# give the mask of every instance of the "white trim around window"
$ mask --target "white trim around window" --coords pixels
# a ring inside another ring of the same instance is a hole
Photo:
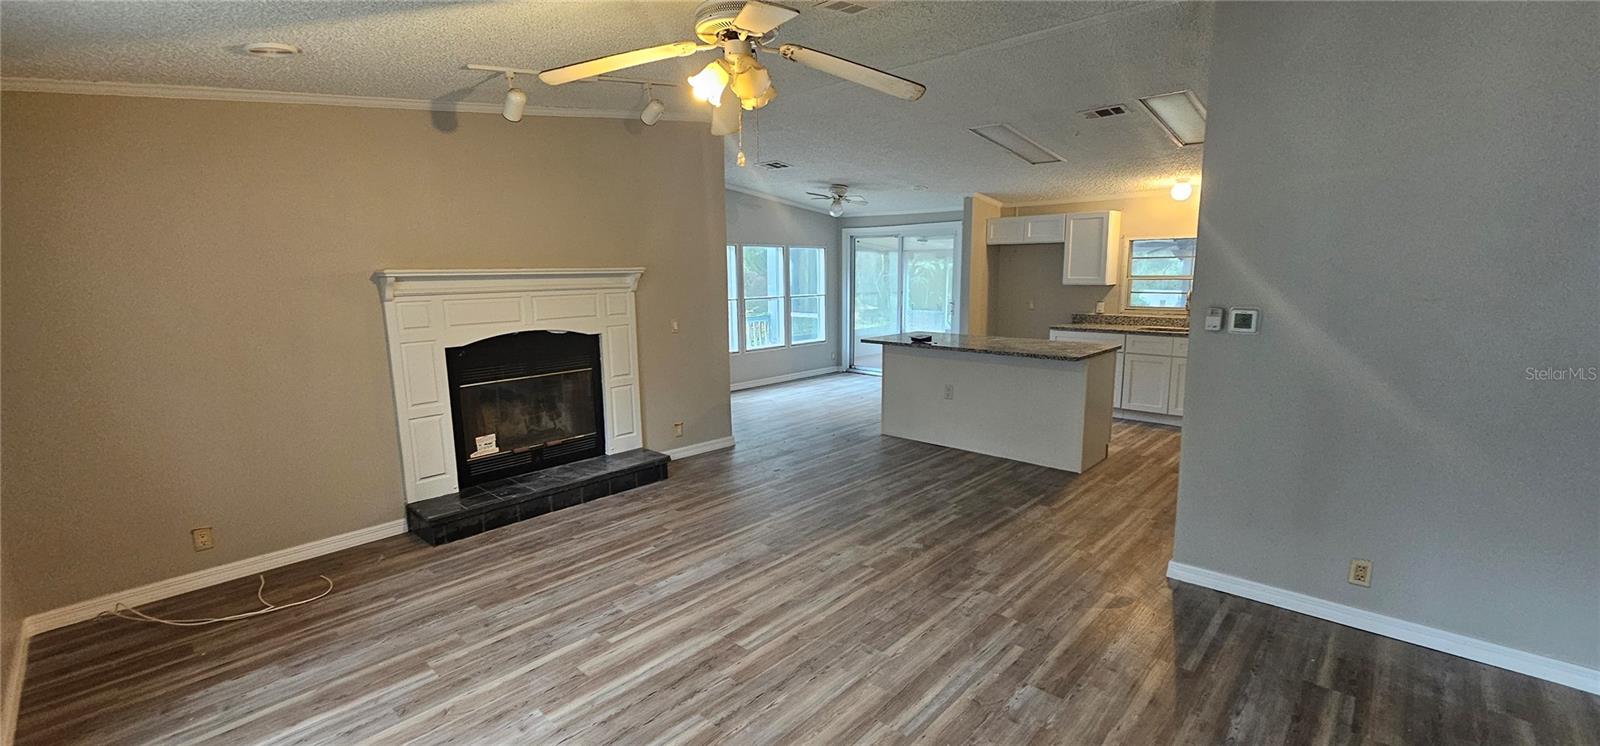
[[[1135,280],[1175,280],[1188,282],[1188,289],[1185,295],[1193,290],[1194,265],[1197,261],[1197,250],[1190,258],[1189,274],[1185,275],[1134,275],[1134,245],[1139,242],[1154,241],[1196,241],[1194,236],[1153,235],[1149,236],[1124,236],[1123,279],[1121,291],[1121,301],[1124,312],[1148,315],[1188,315],[1187,296],[1183,306],[1149,306],[1135,305],[1131,302]]]
[[[830,341],[828,333],[829,291],[827,280],[827,252],[826,247],[749,242],[726,244],[726,256],[728,277],[729,351],[731,355],[751,354],[826,344]],[[744,268],[747,251],[776,252],[776,261],[767,259],[767,287],[753,289],[746,287]],[[749,308],[756,303],[765,304],[767,321],[753,327]],[[795,331],[797,325],[802,327],[805,338],[796,342]],[[807,287],[796,287],[797,276]],[[777,293],[773,291],[775,273]],[[753,346],[752,337],[760,338]]]

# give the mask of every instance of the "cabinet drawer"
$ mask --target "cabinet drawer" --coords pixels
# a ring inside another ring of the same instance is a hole
[[[1187,357],[1187,353],[1189,342],[1188,338],[1172,339],[1173,351],[1172,353],[1174,357]]]
[[[1068,330],[1051,330],[1050,339],[1054,341],[1097,342],[1120,344],[1124,344],[1124,335],[1112,333],[1076,331]]]
[[[1173,339],[1169,337],[1151,336],[1132,334],[1127,337],[1125,351],[1129,353],[1168,356],[1174,355]]]

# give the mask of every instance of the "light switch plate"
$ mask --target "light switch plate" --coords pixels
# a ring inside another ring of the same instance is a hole
[[[1229,310],[1228,321],[1228,332],[1242,334],[1254,334],[1258,332],[1260,323],[1260,309],[1237,307]]]
[[[1224,320],[1224,308],[1220,307],[1210,307],[1207,312],[1204,322],[1204,329],[1207,331],[1222,331]]]

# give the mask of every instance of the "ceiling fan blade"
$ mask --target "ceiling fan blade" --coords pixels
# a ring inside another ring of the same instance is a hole
[[[822,199],[829,200],[833,199],[833,195],[826,195],[813,192],[808,192],[806,193],[815,199]]]
[[[832,55],[792,44],[784,44],[779,47],[780,54],[785,58],[820,71],[908,101],[915,101],[925,93],[926,87],[922,84]]]
[[[758,36],[763,36],[784,23],[798,16],[798,11],[781,6],[754,0],[748,0],[733,22],[734,27]]]
[[[710,47],[691,41],[683,41],[610,55],[546,70],[539,73],[540,80],[549,85],[556,86],[661,60],[690,55]]]
[[[853,204],[860,204],[864,205],[869,203],[866,199],[861,197],[852,195],[844,197],[844,201]]]

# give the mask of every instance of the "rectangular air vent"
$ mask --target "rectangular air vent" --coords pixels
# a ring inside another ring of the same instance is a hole
[[[968,129],[974,134],[1002,148],[1033,165],[1060,162],[1061,158],[1008,125],[1004,124],[996,124]]]
[[[1111,117],[1126,114],[1128,109],[1123,105],[1117,104],[1100,107],[1079,112],[1082,117],[1088,119],[1098,119]]]
[[[764,168],[776,170],[779,169],[783,169],[791,167],[790,164],[774,160],[772,161],[764,162],[760,164]]]
[[[813,5],[821,9],[830,10],[850,15],[854,15],[870,9],[870,6],[847,0],[820,0]]]

